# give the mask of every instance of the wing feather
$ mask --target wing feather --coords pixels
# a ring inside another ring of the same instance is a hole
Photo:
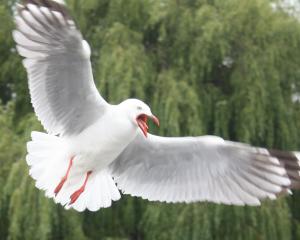
[[[176,202],[185,202],[208,201],[219,203],[239,205],[259,205],[261,200],[267,198],[274,199],[278,194],[289,192],[289,188],[298,187],[300,182],[298,153],[289,153],[252,147],[244,144],[226,141],[218,137],[211,136],[176,138],[166,138],[150,135],[146,138],[139,134],[135,140],[128,146],[110,166],[111,172],[120,189],[125,193],[155,201]]]
[[[75,25],[68,13],[65,6],[51,0],[35,1],[37,0],[23,0],[23,5],[17,4],[18,13],[15,16],[16,28],[13,32],[13,37],[17,45],[16,48],[20,55],[24,57],[23,64],[27,71],[28,75],[31,99],[35,112],[45,128],[49,133],[56,134],[72,135],[80,132],[100,118],[105,111],[108,104],[100,95],[95,86],[93,78],[90,60],[90,48]]]

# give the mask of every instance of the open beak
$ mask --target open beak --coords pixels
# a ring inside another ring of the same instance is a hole
[[[147,137],[148,131],[149,128],[147,124],[148,118],[150,118],[159,128],[159,120],[156,116],[152,115],[140,114],[136,119],[137,123],[139,127],[142,131],[145,136],[146,137]]]

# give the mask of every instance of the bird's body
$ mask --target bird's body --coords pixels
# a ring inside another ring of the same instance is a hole
[[[88,171],[101,171],[111,163],[126,147],[137,135],[138,131],[134,125],[123,113],[122,108],[118,105],[110,105],[105,112],[103,116],[94,123],[77,135],[67,137],[63,137],[68,143],[72,155],[76,156],[78,165],[83,172],[84,173]]]
[[[125,110],[122,104],[117,105],[108,105],[103,113],[102,117],[97,120],[78,134],[58,137],[35,132],[32,135],[33,141],[28,144],[28,150],[29,154],[27,158],[28,165],[32,165],[30,173],[37,181],[37,187],[46,190],[46,195],[50,197],[54,197],[55,201],[64,205],[68,203],[70,196],[83,185],[86,173],[90,172],[89,178],[85,188],[88,188],[82,193],[81,199],[88,198],[88,194],[92,194],[95,187],[93,183],[98,179],[104,179],[104,186],[109,182],[112,184],[106,189],[114,191],[115,197],[110,194],[100,199],[100,203],[103,206],[112,200],[119,198],[118,191],[109,173],[109,166],[116,158],[138,134],[138,130],[133,123],[124,113]],[[70,169],[65,183],[61,186],[56,194],[56,188],[69,167]],[[47,157],[44,162],[36,158],[43,151],[42,147],[46,147],[44,153]],[[42,173],[41,169],[47,170],[47,178],[41,179],[35,173]],[[81,210],[81,206],[76,202],[73,207],[78,210]],[[32,163],[36,161],[40,161],[35,165]],[[73,164],[70,167],[70,160]]]
[[[24,57],[23,64],[27,71],[31,98],[36,115],[48,133],[32,132],[32,140],[27,145],[27,162],[30,168],[30,174],[36,181],[36,187],[45,191],[46,195],[67,208],[73,208],[79,211],[87,209],[92,211],[111,206],[111,202],[120,199],[119,188],[124,193],[154,201],[175,202],[188,202],[208,201],[218,203],[240,205],[259,205],[264,198],[274,199],[280,194],[291,193],[290,189],[300,187],[300,153],[277,151],[254,147],[245,144],[228,141],[216,136],[184,137],[162,137],[148,134],[147,118],[151,119],[159,126],[159,121],[152,113],[149,107],[138,99],[128,99],[117,105],[108,104],[98,92],[94,82],[90,59],[91,50],[68,13],[65,5],[53,0],[23,0],[21,5],[17,5],[17,14],[15,15],[16,29],[13,33],[19,54]]]

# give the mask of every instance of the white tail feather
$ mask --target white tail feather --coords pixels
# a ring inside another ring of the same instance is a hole
[[[112,178],[107,169],[101,171],[93,172],[90,176],[84,191],[73,205],[68,205],[70,201],[70,196],[81,187],[87,174],[76,167],[76,155],[67,180],[59,193],[55,196],[54,191],[59,182],[66,173],[70,160],[73,154],[70,150],[68,143],[65,139],[51,135],[39,132],[32,132],[32,141],[27,144],[28,155],[27,155],[26,160],[30,168],[29,174],[36,180],[36,187],[46,192],[46,196],[54,199],[56,203],[60,203],[68,209],[73,208],[78,211],[82,211],[86,209],[92,211],[96,211],[101,208],[111,206],[112,200],[115,201],[120,198],[120,194]]]

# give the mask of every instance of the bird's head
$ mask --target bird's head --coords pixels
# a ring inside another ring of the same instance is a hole
[[[148,130],[148,126],[147,122],[149,117],[158,127],[159,125],[159,121],[157,117],[153,115],[149,106],[140,100],[136,99],[127,99],[121,103],[121,106],[126,109],[126,111],[128,114],[130,118],[136,126],[140,128],[146,138],[147,136]]]

